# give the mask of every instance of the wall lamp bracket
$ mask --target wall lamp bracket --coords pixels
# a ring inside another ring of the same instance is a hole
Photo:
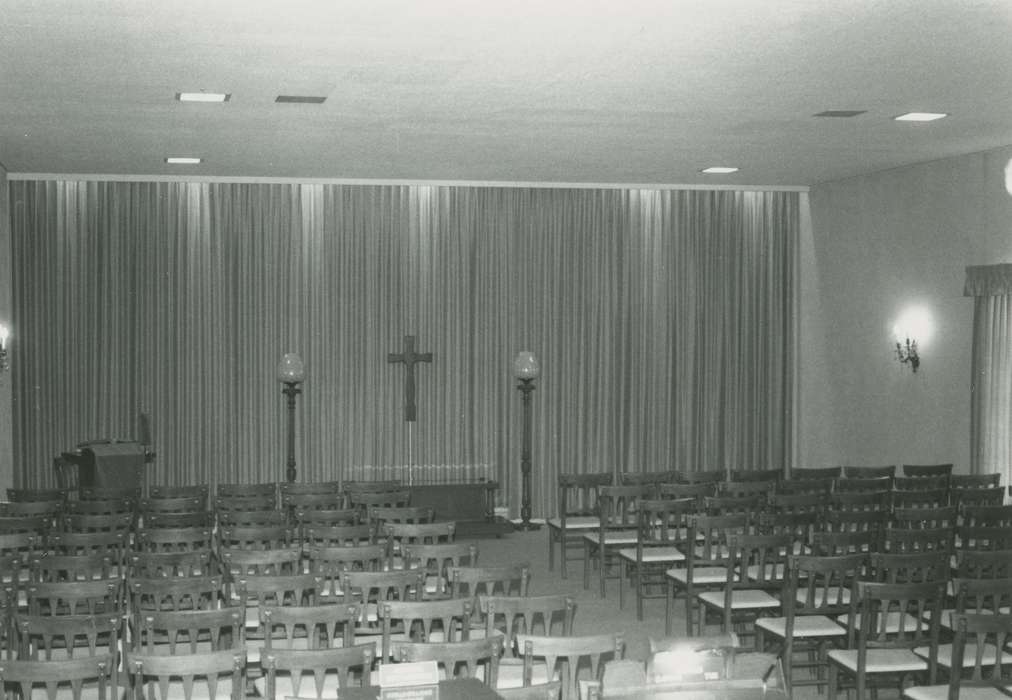
[[[900,363],[909,365],[912,371],[916,373],[920,365],[920,358],[918,353],[916,340],[911,340],[910,338],[906,338],[904,343],[896,341],[896,350],[897,358]]]

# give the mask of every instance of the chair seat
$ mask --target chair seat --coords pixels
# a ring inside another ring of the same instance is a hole
[[[751,609],[762,609],[779,608],[781,604],[778,599],[765,591],[745,589],[732,591],[731,608],[736,610]],[[715,608],[724,609],[725,603],[725,596],[723,591],[704,591],[697,596],[700,601]]]
[[[908,649],[868,649],[867,654],[867,660],[866,669],[868,673],[891,673],[924,671],[928,669],[928,662]],[[829,651],[828,657],[830,661],[837,663],[856,674],[858,653],[858,649],[834,649]]]
[[[937,663],[944,668],[951,668],[952,664],[953,644],[945,643],[938,646]],[[970,668],[974,666],[978,648],[975,643],[969,642],[965,645],[963,668]],[[990,644],[985,644],[982,653],[981,664],[985,666],[993,666],[997,659],[997,650],[995,646]],[[924,658],[928,658],[930,647],[916,647],[913,652]]]
[[[805,615],[795,617],[793,633],[795,637],[812,638],[841,637],[846,635],[846,630],[833,619],[822,615]],[[786,638],[786,617],[765,617],[756,621],[756,626],[780,638]]]
[[[566,518],[566,530],[581,530],[597,528],[600,522],[598,517],[594,516],[576,516]],[[547,519],[547,524],[551,527],[561,530],[562,524],[561,519],[559,517]]]
[[[948,700],[949,685],[918,686],[911,686],[903,690],[903,697],[909,700]],[[1006,700],[1012,692],[1012,686],[1005,686],[1007,693],[995,688],[978,688],[960,686],[960,700]]]
[[[678,548],[674,546],[656,546],[654,547],[648,547],[643,549],[642,562],[649,563],[679,562],[685,561],[686,557],[684,553]],[[628,561],[633,562],[637,561],[637,548],[624,548],[619,551],[619,556]]]
[[[693,569],[693,584],[717,584],[725,582],[727,577],[727,567],[698,567]],[[684,585],[687,583],[687,569],[683,568],[674,568],[666,571],[666,576]],[[739,576],[735,573],[733,580],[737,581]]]
[[[635,545],[638,540],[638,533],[635,531],[605,531],[604,545]],[[583,535],[584,540],[594,544],[599,544],[600,538],[599,533],[596,532],[592,533],[587,533]]]
[[[506,657],[500,660],[497,683],[496,687],[502,689],[523,687],[523,659]],[[541,685],[560,679],[557,672],[550,681],[548,677],[548,668],[544,660],[535,659],[532,667],[533,677],[532,685]]]

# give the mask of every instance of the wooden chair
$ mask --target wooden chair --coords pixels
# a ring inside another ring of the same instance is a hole
[[[719,617],[721,632],[735,632],[740,635],[753,632],[745,626],[754,624],[760,617],[779,614],[781,610],[781,594],[787,583],[787,556],[794,550],[793,537],[789,535],[770,535],[742,534],[731,536],[728,540],[728,562],[725,572],[725,580],[721,590],[706,590],[697,594],[699,614],[698,629],[703,633],[707,622],[707,614],[712,613]]]
[[[568,562],[572,560],[568,553],[574,549],[582,549],[582,535],[597,528],[599,523],[598,490],[603,487],[610,486],[613,481],[612,473],[590,473],[588,474],[559,474],[557,482],[557,503],[558,515],[546,521],[548,532],[548,561],[549,571],[554,570],[556,545],[560,551],[560,575],[564,580],[568,575]]]
[[[579,688],[580,670],[589,665],[589,679],[600,683],[604,665],[608,660],[618,660],[624,658],[625,648],[624,637],[620,634],[611,634],[559,637],[519,634],[516,638],[518,647],[524,652],[524,686],[531,686],[536,659],[540,659],[549,670],[548,677],[560,677],[562,682],[562,700],[578,700],[580,696]]]
[[[938,488],[936,489],[895,489],[891,492],[893,509],[914,507],[937,508],[949,506],[948,488]]]
[[[49,544],[55,554],[76,555],[97,554],[109,557],[113,563],[124,563],[126,555],[129,531],[110,531],[108,532],[60,532],[49,538]]]
[[[665,615],[665,630],[668,635],[672,633],[673,605],[680,591],[685,597],[686,636],[693,636],[698,633],[693,622],[697,615],[697,595],[702,591],[715,589],[720,590],[726,581],[729,552],[728,540],[732,535],[748,533],[751,529],[750,516],[742,514],[724,516],[696,515],[689,520],[688,542],[694,543],[687,553],[685,569],[676,567],[668,570],[665,574],[668,586]]]
[[[497,687],[499,660],[502,653],[503,638],[495,636],[488,638],[454,642],[426,643],[396,641],[392,643],[391,655],[400,662],[437,661],[446,678],[479,678],[486,685],[492,688]]]
[[[295,509],[294,514],[295,524],[304,538],[307,530],[314,528],[337,526],[352,526],[360,524],[361,512],[356,509],[337,508],[333,509],[325,508],[312,508],[310,509]]]
[[[846,640],[847,630],[836,621],[838,617],[849,613],[852,584],[865,573],[867,560],[865,555],[859,553],[839,556],[793,555],[789,557],[787,586],[783,599],[783,615],[764,617],[756,621],[757,649],[765,652],[767,641],[775,641],[781,646],[784,674],[790,689],[803,685],[824,684],[828,650],[831,645],[838,645]],[[816,670],[815,677],[803,678],[793,672],[801,668],[810,668]],[[796,663],[797,653],[804,653],[810,661]]]
[[[830,510],[823,514],[824,527],[827,531],[844,532],[854,532],[869,531],[874,533],[877,541],[877,546],[881,546],[886,530],[891,524],[891,511],[887,510],[849,511],[838,511]]]
[[[485,638],[501,634],[504,645],[504,654],[500,663],[498,689],[524,686],[522,650],[516,646],[516,635],[521,634],[533,634],[543,636],[572,636],[576,604],[571,597],[563,595],[524,597],[498,596],[478,596],[478,608],[484,619]],[[535,664],[530,682],[534,684],[545,684],[552,680],[546,666]]]
[[[33,556],[29,563],[30,580],[37,582],[50,582],[122,578],[125,573],[119,561],[114,561],[107,554],[61,555],[47,554]]]
[[[890,490],[870,490],[866,491],[837,491],[829,495],[829,505],[832,510],[843,511],[861,511],[874,510],[889,511],[892,506],[892,495]]]
[[[958,511],[955,506],[943,506],[935,508],[911,507],[895,508],[893,512],[893,527],[911,529],[950,528],[956,528]]]
[[[811,541],[811,554],[819,556],[838,556],[850,554],[864,554],[881,550],[882,534],[874,530],[861,530],[857,531],[821,531],[813,533]]]
[[[314,649],[350,646],[354,643],[355,626],[361,617],[361,606],[357,604],[328,604],[298,606],[263,605],[259,610],[261,627],[265,632],[262,649],[269,650],[276,648],[289,649]],[[257,650],[256,658],[249,656],[250,663],[258,663],[262,650]]]
[[[758,492],[750,495],[722,496],[704,498],[704,513],[716,516],[740,514],[744,514],[752,518],[762,512],[766,511],[768,503],[766,492]],[[759,482],[741,482],[745,483],[761,483]]]
[[[902,469],[903,475],[909,477],[936,477],[943,476],[947,477],[951,475],[954,467],[953,463],[941,463],[939,464],[903,464]]]
[[[1012,547],[1012,530],[1007,526],[958,526],[956,530],[956,549],[1004,550]]]
[[[889,477],[890,479],[896,475],[896,465],[868,466],[846,465],[841,467],[843,478],[864,478]]]
[[[646,499],[639,501],[638,509],[636,546],[629,548],[619,548],[618,555],[622,568],[619,578],[619,608],[625,607],[625,583],[627,579],[631,582],[636,598],[637,620],[643,620],[644,600],[648,598],[661,598],[666,597],[665,572],[674,566],[684,564],[686,558],[685,551],[690,544],[688,540],[689,517],[698,513],[698,501],[692,498],[673,500],[662,500]]]
[[[939,641],[939,619],[945,595],[945,581],[897,584],[860,581],[856,583],[856,596],[850,605],[847,648],[829,650],[828,698],[836,698],[842,679],[853,678],[858,700],[869,698],[869,686],[895,685],[900,688],[905,680],[915,676],[934,684],[937,674],[936,658]],[[913,649],[927,647],[928,659],[922,658]]]
[[[310,571],[321,579],[321,588],[317,591],[320,603],[328,603],[344,600],[344,593],[341,587],[341,578],[344,573],[350,571],[368,571],[377,572],[385,570],[388,559],[385,545],[366,545],[354,547],[312,547],[307,550]]]
[[[800,554],[810,552],[814,535],[821,529],[822,519],[822,513],[815,511],[799,511],[801,512],[769,513],[760,513],[754,524],[754,534],[786,536],[790,538],[792,543],[788,553]]]
[[[892,527],[887,527],[883,539],[883,548],[884,552],[896,553],[926,551],[939,551],[950,554],[954,551],[955,533],[955,527],[941,527],[912,529]]]
[[[449,597],[451,593],[451,572],[454,567],[478,566],[478,548],[476,543],[452,542],[437,544],[404,544],[402,551],[402,564],[404,568],[425,570],[426,576],[423,597],[427,599],[437,599]]]
[[[303,528],[301,532],[304,547],[340,547],[359,546],[375,544],[375,534],[369,524],[347,525],[328,525],[312,524]]]
[[[952,645],[951,663],[953,668],[963,669],[963,673],[950,673],[948,683],[943,685],[915,685],[904,690],[903,697],[909,700],[957,700],[971,698],[978,700],[1000,700],[1009,696],[1008,688],[1012,682],[1008,670],[1012,662],[1010,656],[1012,645],[1012,614],[989,614],[961,613],[953,616],[955,634]]]
[[[868,579],[878,582],[897,583],[905,583],[931,581],[947,581],[951,570],[951,554],[943,550],[928,550],[904,553],[873,552],[869,554],[869,568]]]
[[[0,657],[0,689],[15,689],[17,698],[51,698],[62,697],[74,700],[117,700],[117,684],[113,677],[117,666],[115,655],[109,654],[98,656],[84,656],[61,660],[45,661],[17,660]]]
[[[954,576],[964,578],[999,578],[1012,577],[1012,548],[996,550],[958,550],[955,554]]]
[[[621,575],[617,553],[623,547],[635,546],[637,539],[637,505],[649,495],[649,487],[637,486],[601,486],[598,491],[599,516],[596,529],[584,533],[584,589],[589,588],[591,569],[597,567],[599,582],[599,591],[602,598],[606,595],[606,578],[616,578]],[[612,574],[608,572],[613,568],[617,571]]]
[[[453,542],[456,534],[456,522],[450,522],[408,523],[384,522],[380,535],[387,546],[387,555],[393,566],[403,566],[403,562],[394,562],[401,559],[401,553],[404,546],[415,544],[443,544]]]
[[[340,697],[340,689],[356,687],[369,688],[371,681],[371,672],[375,657],[375,643],[366,643],[347,647],[314,649],[263,649],[261,661],[266,677],[253,683],[261,697],[282,700],[293,697],[318,699]],[[262,681],[264,688],[259,688]],[[305,695],[307,689],[311,694]]]
[[[199,655],[240,647],[244,642],[243,609],[234,606],[210,609],[165,611],[146,611],[137,616],[127,655],[133,652],[158,655]]]
[[[425,643],[467,641],[470,637],[470,622],[473,615],[472,601],[468,599],[446,599],[430,601],[383,601],[378,606],[378,614],[381,621],[382,639],[380,660],[384,663],[397,660],[393,645],[397,642],[407,641]]]
[[[962,509],[977,506],[1003,506],[1005,491],[1002,486],[987,488],[950,488],[949,493],[950,503]]]
[[[63,532],[118,532],[129,533],[134,525],[135,515],[131,513],[99,514],[89,514],[71,513],[64,516],[61,526]]]
[[[256,514],[275,513],[274,518],[287,516],[284,510],[279,510],[275,494],[262,494],[262,495],[240,496],[217,496],[214,501],[214,510],[219,522],[230,522],[238,525],[255,524],[278,524],[273,522],[262,522],[261,516],[248,515],[242,518],[237,514]]]
[[[894,477],[893,484],[893,490],[908,491],[948,490],[949,486],[949,476],[900,476]]]
[[[227,593],[221,576],[200,576],[196,577],[152,578],[135,578],[130,580],[127,585],[130,602],[130,610],[134,623],[134,629],[139,629],[145,615],[166,612],[173,612],[193,610],[215,610],[226,607]]]
[[[383,533],[385,524],[390,523],[404,523],[413,524],[432,523],[434,519],[434,511],[431,507],[417,506],[389,507],[374,506],[366,510],[367,522],[371,524],[378,536]]]
[[[146,697],[155,697],[155,685],[162,689],[159,698],[180,698],[184,700],[197,700],[201,698],[229,698],[233,700],[242,700],[245,696],[245,675],[246,659],[245,648],[238,647],[208,653],[188,654],[155,654],[132,652],[125,656],[125,668],[130,678],[132,693],[138,698],[145,697],[144,684],[151,683]]]

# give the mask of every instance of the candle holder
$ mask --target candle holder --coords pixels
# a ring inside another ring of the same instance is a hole
[[[295,481],[297,473],[295,451],[295,420],[296,398],[301,392],[299,385],[304,381],[304,365],[300,356],[295,353],[288,353],[283,356],[278,368],[278,377],[284,386],[282,393],[287,397],[288,417],[287,454],[286,480],[290,483]]]
[[[533,353],[525,351],[519,353],[514,362],[514,372],[519,381],[517,388],[521,392],[523,408],[523,424],[521,462],[522,494],[520,514],[521,522],[516,526],[522,530],[540,530],[540,525],[531,522],[531,473],[532,465],[531,452],[531,395],[535,388],[534,383],[540,372],[540,368],[537,360]]]

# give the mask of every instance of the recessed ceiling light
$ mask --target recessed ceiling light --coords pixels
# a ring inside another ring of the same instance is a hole
[[[164,162],[171,164],[198,164],[202,162],[202,159],[198,157],[166,157]]]
[[[894,117],[894,120],[899,121],[922,122],[926,122],[938,120],[947,117],[949,114],[944,113],[914,112],[911,112]]]
[[[844,118],[848,118],[857,116],[866,113],[867,110],[827,110],[812,115],[815,117]]]
[[[278,95],[275,101],[278,103],[294,103],[321,104],[326,100],[326,96],[313,96],[291,95]]]
[[[200,92],[181,92],[176,95],[177,100],[185,102],[227,102],[230,98],[230,94],[222,93]]]
[[[740,169],[736,167],[718,166],[711,166],[701,170],[702,173],[711,174],[727,174],[736,172]]]

